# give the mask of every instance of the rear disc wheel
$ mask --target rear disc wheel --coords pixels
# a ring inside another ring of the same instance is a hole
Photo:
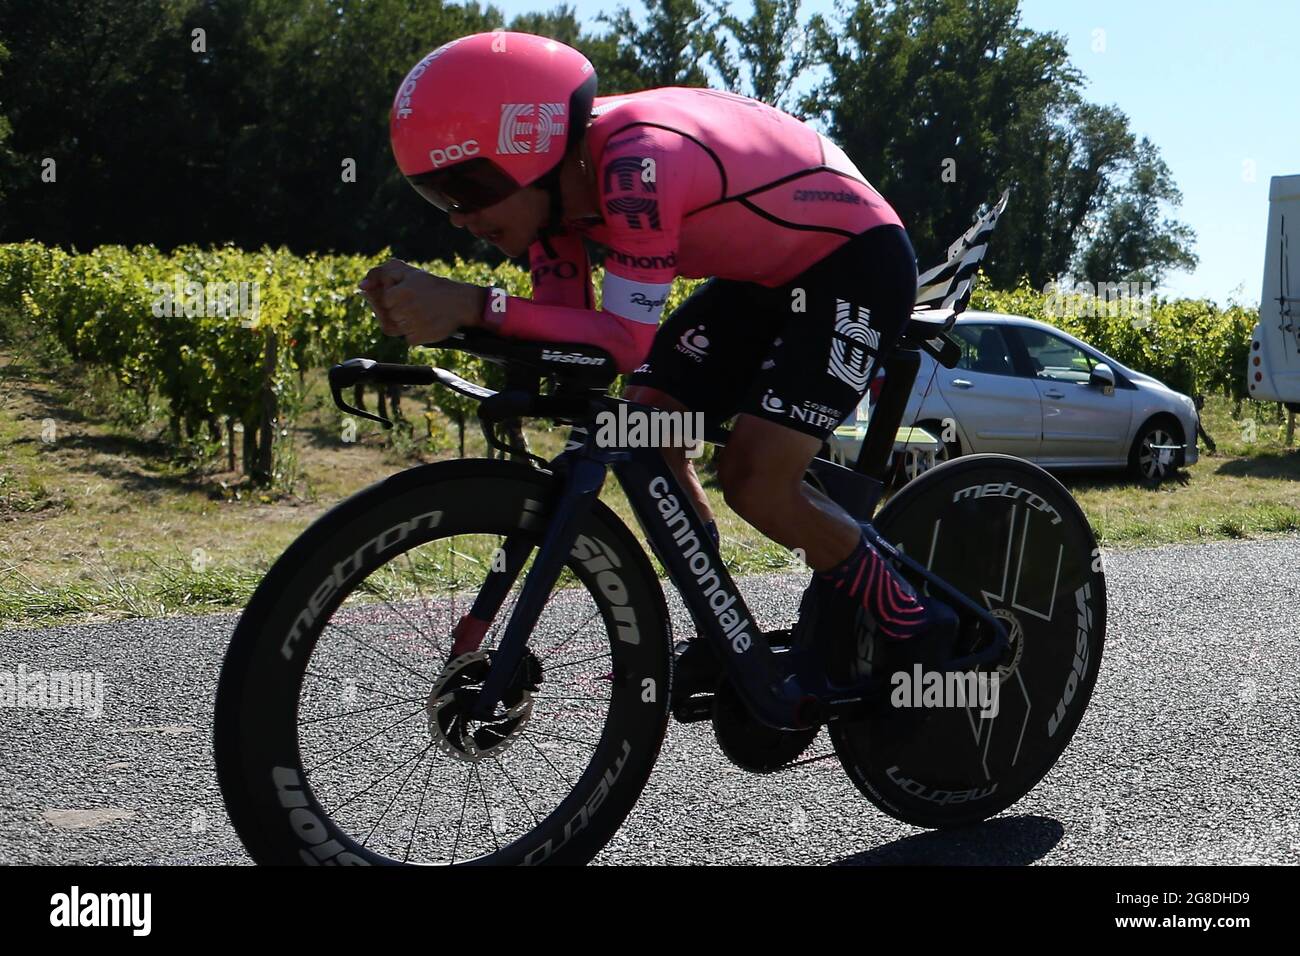
[[[1056,762],[1081,721],[1100,667],[1106,622],[1105,582],[1094,537],[1078,505],[1058,481],[1029,462],[1001,455],[974,455],[952,460],[917,477],[888,502],[873,522],[883,536],[1003,622],[1012,646],[1001,664],[985,669],[996,687],[996,706],[925,706],[904,715],[831,722],[830,735],[841,764],[865,796],[890,816],[919,827],[964,825],[1000,813],[1032,789]]]

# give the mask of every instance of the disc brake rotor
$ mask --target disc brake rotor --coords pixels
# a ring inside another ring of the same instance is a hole
[[[497,757],[511,746],[524,730],[532,713],[534,701],[533,695],[540,685],[542,674],[540,663],[532,652],[528,651],[515,678],[508,687],[491,718],[483,720],[471,716],[484,680],[491,669],[491,652],[480,650],[461,655],[448,662],[429,694],[426,705],[430,735],[440,751],[459,760],[474,762]]]

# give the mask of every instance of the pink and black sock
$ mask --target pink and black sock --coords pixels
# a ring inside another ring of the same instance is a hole
[[[926,628],[928,616],[915,591],[867,540],[864,534],[854,550],[844,561],[832,568],[818,573],[820,580],[838,594],[865,607],[875,619],[882,634],[891,640],[909,639]]]

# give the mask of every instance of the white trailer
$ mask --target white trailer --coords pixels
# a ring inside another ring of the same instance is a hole
[[[1249,394],[1254,400],[1285,402],[1291,411],[1300,411],[1300,242],[1294,253],[1289,249],[1291,237],[1300,240],[1300,175],[1272,177],[1270,187],[1270,208],[1259,322],[1253,332],[1247,372]]]

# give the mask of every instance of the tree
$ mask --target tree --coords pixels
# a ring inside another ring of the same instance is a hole
[[[829,75],[807,100],[807,108],[825,118],[833,136],[899,212],[914,240],[923,268],[939,258],[948,244],[969,225],[976,208],[1022,178],[1041,190],[1045,177],[1041,159],[1053,132],[1052,118],[1067,107],[1080,78],[1069,64],[1063,39],[1052,34],[1039,34],[1020,26],[1017,0],[860,0],[835,27],[816,16],[810,25],[817,58],[828,67]],[[1009,247],[1007,226],[1038,209],[1038,200],[1018,188],[990,255],[990,266],[1024,262],[1024,243]]]
[[[809,23],[816,57],[830,73],[806,100],[806,108],[825,118],[831,133],[899,212],[913,239],[923,269],[941,258],[947,245],[968,226],[975,211],[1009,185],[1014,193],[985,266],[995,285],[1011,286],[1023,276],[1039,287],[1077,267],[1085,245],[1087,269],[1160,271],[1188,264],[1190,229],[1157,216],[1156,207],[1176,194],[1153,145],[1137,146],[1126,116],[1115,107],[1086,103],[1080,94],[1081,75],[1069,62],[1064,39],[1054,33],[1038,33],[1021,26],[1018,0],[859,0],[836,25],[816,17]],[[1129,185],[1117,187],[1127,173]]]
[[[107,242],[152,242],[166,249],[184,243],[284,244],[295,250],[374,251],[388,245],[410,259],[483,251],[408,188],[393,164],[386,125],[394,89],[420,56],[451,38],[501,25],[499,10],[427,0],[47,0],[39,4],[0,1],[0,30],[14,57],[0,79],[0,98],[14,124],[13,145],[24,157],[56,159],[59,181],[47,186],[32,176],[12,187],[0,240],[29,237],[85,247]]]
[[[717,37],[712,61],[729,89],[783,109],[793,82],[813,62],[806,29],[799,21],[800,0],[754,0],[751,15],[744,21],[730,13],[724,4],[717,2],[718,24],[730,36]],[[730,50],[730,41],[735,43],[735,54]],[[741,82],[742,72],[746,82]]]
[[[612,15],[601,14],[598,19],[612,29],[593,44],[593,64],[612,80],[611,91],[625,92],[668,86],[708,86],[708,77],[703,65],[710,59],[716,47],[716,41],[712,33],[714,16],[695,0],[645,0],[645,28],[641,26],[628,8],[620,8]]]
[[[1010,252],[1000,258],[1001,269],[993,276],[1006,286],[1025,274],[1039,287],[1067,272],[1076,252],[1084,222],[1105,201],[1113,179],[1135,145],[1125,115],[1116,108],[1086,103],[1072,92],[1067,98],[1064,122],[1052,122],[1043,130],[1039,155],[1020,157],[1015,182],[1016,202],[1023,212],[1010,220],[1005,234],[1000,227],[996,245]]]
[[[517,32],[523,32],[551,38],[579,49],[584,49],[585,39],[574,7],[566,5],[560,5],[548,12],[536,12],[517,15],[509,24],[509,30]]]
[[[1196,237],[1191,228],[1170,218],[1162,218],[1163,208],[1180,206],[1181,194],[1174,183],[1170,171],[1153,144],[1143,137],[1129,163],[1129,177],[1094,217],[1088,232],[1091,239],[1078,256],[1077,275],[1092,283],[1149,281],[1157,286],[1171,269],[1195,268],[1198,258],[1191,250]]]
[[[174,155],[185,147],[184,133],[193,121],[171,93],[177,85],[178,67],[188,43],[176,30],[196,0],[97,0],[91,4],[72,0],[46,0],[40,3],[5,3],[0,6],[0,31],[12,57],[0,81],[0,96],[12,125],[11,147],[26,160],[27,170],[6,200],[5,238],[37,237],[57,242],[141,241],[156,234],[176,212],[168,203],[186,205],[179,193]],[[52,159],[55,181],[41,181],[38,166]]]
[[[17,162],[7,143],[12,133],[12,127],[4,113],[0,113],[0,212],[2,212],[5,193],[5,185],[14,173]],[[9,55],[7,48],[0,41],[0,67],[8,59]],[[3,220],[0,220],[0,229],[3,225]],[[2,109],[4,103],[0,103]]]

